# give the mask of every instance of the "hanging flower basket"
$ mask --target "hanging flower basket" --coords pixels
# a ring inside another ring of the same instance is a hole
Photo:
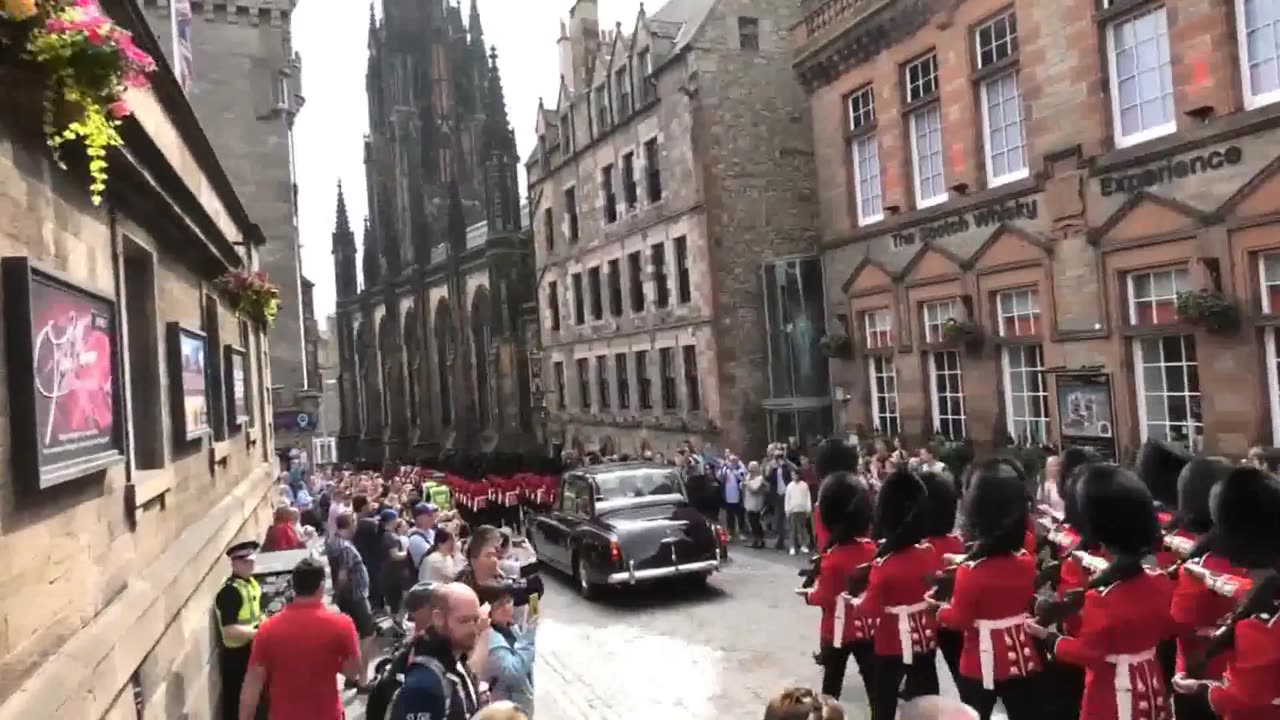
[[[1185,321],[1214,333],[1225,333],[1233,331],[1239,327],[1239,311],[1233,300],[1220,292],[1208,289],[1191,292],[1178,293],[1176,307],[1178,316]]]
[[[849,337],[841,333],[830,333],[822,337],[819,341],[819,348],[824,355],[829,358],[846,358],[850,356],[852,351],[852,344]]]
[[[280,306],[279,288],[270,282],[267,273],[238,270],[223,275],[217,282],[217,286],[229,295],[236,312],[246,316],[267,327],[272,327],[278,314]]]
[[[82,146],[88,159],[89,189],[93,204],[99,205],[108,179],[107,151],[124,143],[118,131],[121,121],[131,113],[123,98],[128,89],[148,86],[147,75],[156,69],[153,59],[134,44],[131,34],[114,23],[100,9],[96,0],[0,0],[0,41],[20,48],[21,58],[39,68],[45,78],[42,121],[46,139],[56,161],[65,169],[61,154],[64,145],[73,141]]]
[[[971,345],[981,340],[981,330],[979,326],[969,321],[950,318],[945,321],[942,326],[942,339],[945,344],[952,347],[963,345]]]

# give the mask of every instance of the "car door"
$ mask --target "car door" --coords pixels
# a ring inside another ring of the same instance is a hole
[[[580,475],[574,475],[569,478],[568,490],[573,496],[573,502],[564,507],[562,523],[565,533],[564,544],[562,548],[564,563],[568,566],[572,566],[572,556],[574,548],[574,537],[580,535],[580,530],[587,522],[592,515],[595,497],[595,487],[588,477]]]
[[[566,526],[566,517],[575,508],[576,499],[571,482],[572,475],[565,475],[561,478],[555,506],[547,514],[538,517],[536,542],[539,558],[558,568],[569,570],[569,559],[567,551],[568,533]]]

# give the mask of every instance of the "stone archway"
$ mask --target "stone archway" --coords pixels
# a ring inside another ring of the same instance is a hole
[[[492,426],[493,407],[492,376],[490,369],[490,351],[493,340],[491,310],[488,288],[481,286],[474,292],[470,308],[470,316],[474,381],[475,385],[475,405],[477,413],[477,421],[480,428],[486,429]]]
[[[456,356],[456,333],[454,327],[451,307],[447,299],[441,298],[434,309],[433,330],[436,349],[436,361],[441,427],[452,427],[454,418],[452,373]]]

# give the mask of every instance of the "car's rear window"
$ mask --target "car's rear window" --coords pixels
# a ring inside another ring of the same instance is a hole
[[[675,470],[645,469],[625,470],[599,474],[595,478],[599,491],[598,498],[606,501],[628,498],[639,498],[660,495],[681,494],[679,474]]]

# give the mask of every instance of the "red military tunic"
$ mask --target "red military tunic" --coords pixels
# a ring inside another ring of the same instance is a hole
[[[911,664],[915,655],[933,652],[937,647],[936,619],[923,598],[932,587],[932,578],[944,568],[939,553],[926,542],[897,551],[872,563],[867,590],[851,604],[851,615],[877,621],[874,646],[877,655],[888,656],[901,655],[905,664]]]
[[[934,548],[940,559],[945,555],[963,555],[966,551],[963,539],[959,534],[953,533],[931,537],[925,541]]]
[[[1159,567],[1164,568],[1172,568],[1181,558],[1173,550],[1169,549],[1166,545],[1162,545],[1162,549],[1155,554],[1156,562]],[[1172,537],[1184,540],[1194,543],[1198,536],[1194,534],[1181,529],[1177,529],[1172,533]]]
[[[1155,651],[1156,645],[1171,635],[1174,629],[1168,609],[1173,595],[1173,581],[1161,572],[1149,570],[1137,576],[1105,587],[1087,591],[1080,615],[1081,627],[1078,636],[1061,636],[1053,647],[1057,661],[1084,667],[1086,674],[1081,717],[1090,720],[1172,720],[1172,709]]]
[[[1234,654],[1228,663],[1222,683],[1213,685],[1209,691],[1209,698],[1213,711],[1225,720],[1280,720],[1280,623],[1274,607],[1270,613],[1260,614],[1244,619],[1236,625]]]
[[[982,680],[985,688],[993,690],[995,682],[1029,675],[1042,669],[1042,661],[1033,641],[1023,630],[1034,593],[1036,566],[1034,557],[1023,549],[1015,554],[980,559],[963,563],[957,570],[952,600],[937,611],[938,624],[965,633],[959,671],[964,677]]]
[[[868,640],[874,635],[874,621],[865,618],[855,617],[839,604],[843,602],[841,595],[846,592],[849,578],[858,567],[872,562],[876,553],[876,544],[869,539],[859,538],[836,546],[823,554],[819,575],[813,588],[807,596],[807,603],[821,608],[820,643],[841,646],[853,642]],[[836,638],[835,629],[838,614],[843,623],[841,636]]]
[[[1221,620],[1233,611],[1237,600],[1217,593],[1205,586],[1204,582],[1192,576],[1180,568],[1170,609],[1178,634],[1177,673],[1185,672],[1188,659],[1198,657]],[[1225,556],[1211,552],[1188,562],[1216,573],[1243,575],[1244,571],[1232,567]],[[1230,657],[1230,650],[1219,654],[1208,662],[1202,679],[1215,680],[1222,677]]]
[[[830,540],[830,534],[824,524],[822,523],[820,513],[814,511],[812,518],[814,529],[816,548],[817,552],[822,552],[827,546]]]

